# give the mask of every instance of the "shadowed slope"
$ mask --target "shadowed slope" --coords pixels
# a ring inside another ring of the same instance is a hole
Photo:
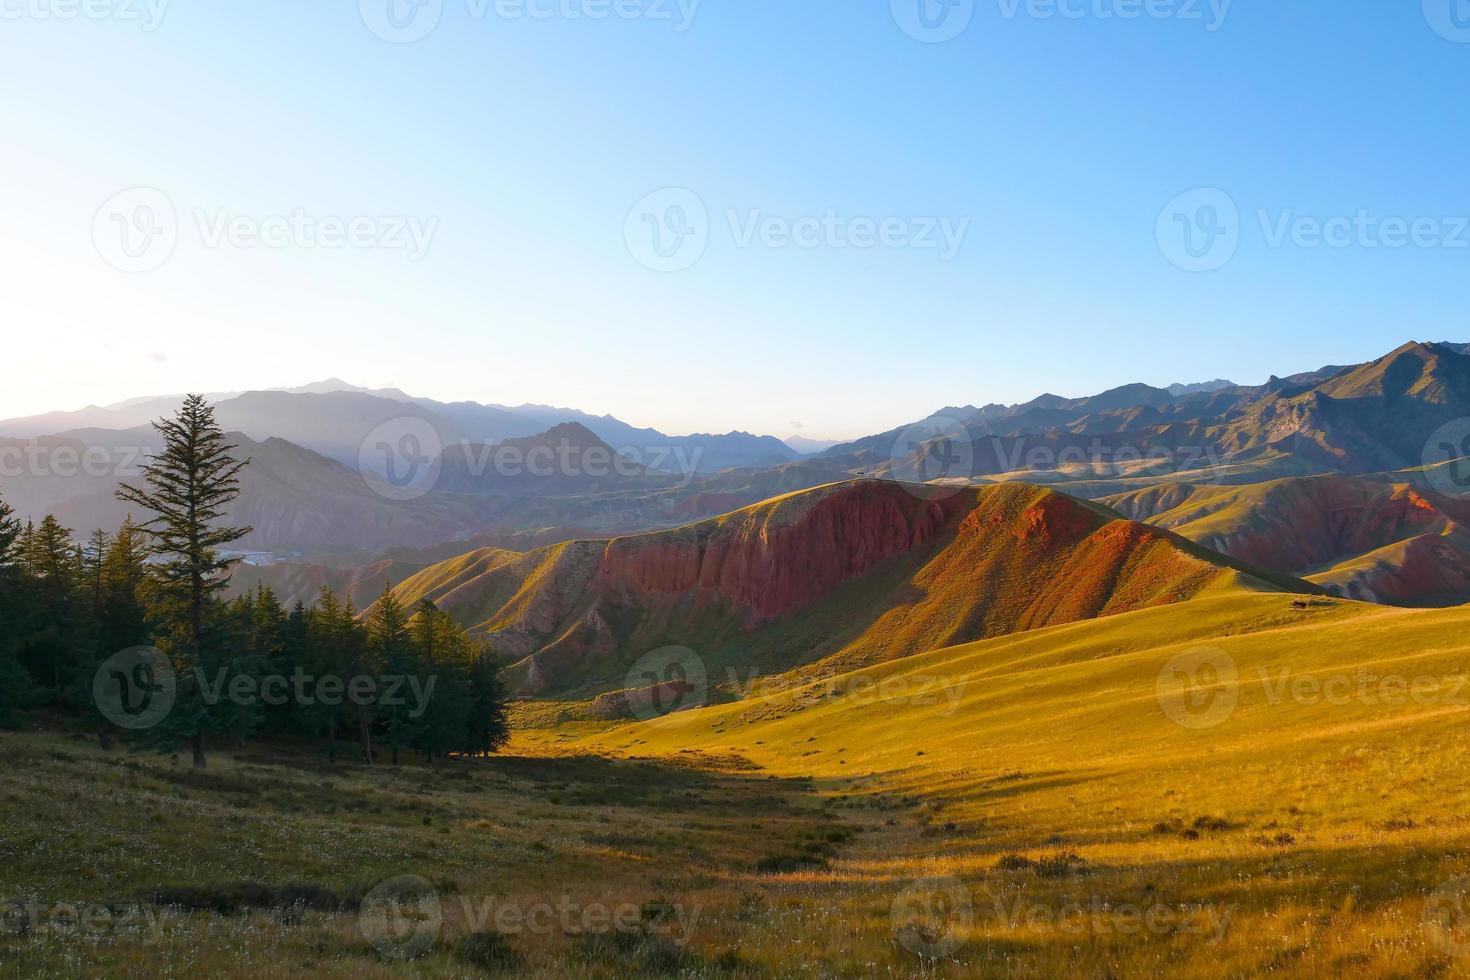
[[[522,693],[544,693],[620,681],[629,664],[643,653],[671,643],[692,647],[711,665],[768,672],[831,657],[831,666],[887,660],[958,642],[1188,599],[1213,587],[1312,589],[1305,583],[1257,574],[1156,528],[1120,519],[1111,511],[1051,491],[1018,483],[932,494],[921,488],[882,481],[856,481],[795,493],[688,527],[604,542],[569,542],[501,562],[481,563],[468,556],[427,569],[396,590],[406,603],[430,596],[461,623],[491,637],[500,653],[520,660],[510,674]]]
[[[1104,501],[1126,516],[1172,530],[1207,547],[1257,565],[1304,577],[1354,598],[1408,605],[1443,605],[1470,601],[1470,503],[1432,490],[1370,478],[1328,475],[1282,480],[1242,487],[1208,487],[1172,483],[1108,498]]]

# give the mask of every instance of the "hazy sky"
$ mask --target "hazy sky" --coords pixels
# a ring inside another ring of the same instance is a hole
[[[1130,381],[1242,380],[1374,357],[1409,339],[1470,339],[1470,102],[1470,18],[1459,0],[1315,3],[1289,0],[783,0],[261,0],[232,4],[143,0],[0,0],[0,274],[6,362],[0,417],[109,402],[140,394],[295,385],[330,375],[447,399],[565,404],[672,431],[743,429],[834,438],[884,429],[946,405],[1089,393]]]

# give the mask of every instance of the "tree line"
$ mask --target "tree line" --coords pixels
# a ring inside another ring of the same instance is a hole
[[[205,767],[210,744],[284,735],[324,740],[333,760],[344,742],[370,766],[384,753],[396,764],[404,751],[434,758],[496,751],[508,738],[504,695],[490,648],[468,636],[428,599],[409,610],[387,589],[364,617],[326,588],[311,607],[299,602],[287,610],[266,585],[229,601],[224,596],[232,566],[221,550],[252,531],[224,524],[225,508],[239,495],[239,474],[249,461],[236,460],[206,401],[191,394],[175,417],[156,423],[165,445],[144,467],[141,485],[121,485],[117,495],[151,517],[140,524],[129,517],[113,535],[97,530],[82,544],[53,516],[22,524],[0,499],[0,727],[21,727],[37,711],[49,711],[96,734],[104,748],[120,737],[170,753],[189,747],[196,767]]]

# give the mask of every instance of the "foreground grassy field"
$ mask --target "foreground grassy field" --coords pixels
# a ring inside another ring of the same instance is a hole
[[[1181,604],[951,648],[843,676],[759,678],[743,700],[639,724],[559,723],[563,711],[528,705],[512,747],[496,760],[398,769],[331,766],[301,749],[253,748],[198,775],[167,759],[113,752],[57,735],[4,736],[0,787],[0,893],[31,905],[0,928],[0,972],[6,975],[473,976],[502,971],[539,976],[1470,976],[1470,801],[1469,797],[1470,611],[1412,611],[1279,595],[1219,594]],[[107,906],[85,925],[68,918],[64,902]],[[403,877],[394,906],[378,884]]]

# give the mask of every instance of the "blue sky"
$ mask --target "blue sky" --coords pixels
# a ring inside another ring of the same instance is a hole
[[[1224,377],[1242,381],[1378,356],[1407,339],[1470,339],[1470,119],[1470,4],[1187,0],[1003,0],[738,3],[718,0],[558,0],[499,0],[439,0],[398,22],[435,28],[411,44],[382,39],[386,0],[260,0],[232,5],[96,0],[90,15],[70,16],[81,0],[0,0],[0,204],[6,345],[37,370],[9,371],[0,416],[113,401],[143,393],[292,385],[329,375],[450,399],[565,404],[672,431],[746,429],[845,438],[907,422],[942,406]],[[169,208],[167,247],[120,258],[108,236],[124,234],[140,203]],[[666,272],[639,232],[693,222],[699,232]],[[966,25],[952,40],[931,44],[905,33],[921,1],[940,30]],[[325,247],[322,222],[361,223],[355,243]],[[1225,235],[1212,245],[1202,207],[1224,203]],[[1400,248],[1385,218],[1416,231]],[[676,224],[667,204],[696,202]]]

